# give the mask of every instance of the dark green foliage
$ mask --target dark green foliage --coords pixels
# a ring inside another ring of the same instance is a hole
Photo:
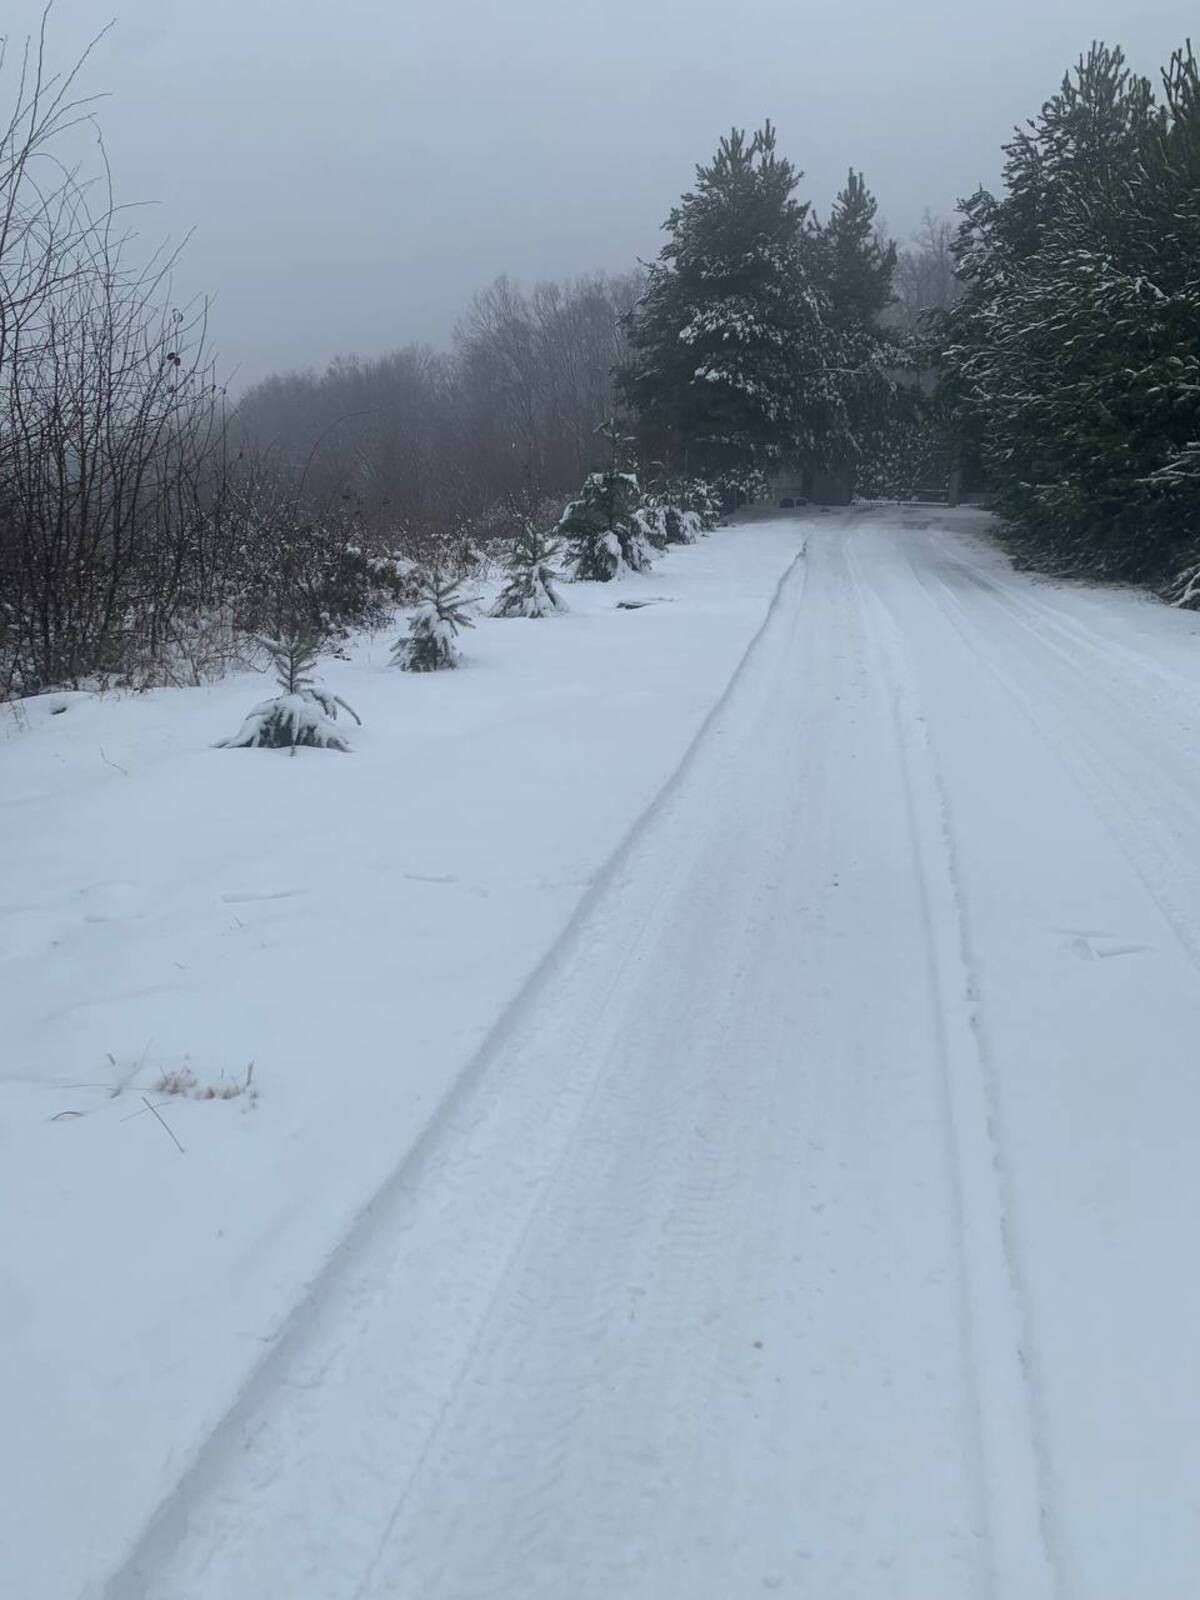
[[[677,505],[667,503],[660,506],[662,532],[667,545],[694,543],[682,511]]]
[[[533,523],[528,523],[514,541],[507,563],[508,579],[491,613],[495,617],[544,618],[566,608],[557,590],[559,574],[555,565],[562,550],[559,542],[540,532]]]
[[[980,193],[967,202],[956,252],[967,293],[948,318],[947,391],[980,439],[996,500],[1019,547],[1037,564],[1136,580],[1161,580],[1192,559],[1200,518],[1200,278],[1200,85],[1191,51],[1173,57],[1157,103],[1150,82],[1130,74],[1120,51],[1096,44],[1032,123],[1006,147],[1005,196]]]
[[[682,531],[682,520],[674,508],[662,503],[654,496],[647,496],[634,514],[634,525],[648,548],[657,551],[665,551],[671,542],[685,542],[678,536]],[[677,536],[672,540],[671,533],[673,528]]]
[[[722,514],[722,504],[720,492],[716,485],[701,478],[692,478],[683,481],[679,486],[678,503],[695,518],[698,531],[707,533],[717,527]]]
[[[900,360],[897,337],[882,326],[883,315],[894,299],[893,286],[897,259],[895,245],[882,243],[877,227],[877,203],[862,175],[851,169],[844,189],[837,195],[827,224],[816,231],[815,244],[820,280],[828,297],[833,365],[837,367],[830,386],[836,401],[830,407],[826,431],[827,442],[817,464],[853,485],[867,462],[878,456],[905,410],[892,375]]]
[[[322,649],[321,640],[310,633],[296,632],[280,640],[264,640],[281,694],[254,707],[236,735],[219,743],[219,747],[290,749],[306,747],[347,751],[349,747],[336,724],[339,707],[349,713],[357,723],[361,721],[348,703],[319,686],[311,675]]]
[[[645,492],[637,520],[655,549],[694,543],[701,533],[716,525],[720,512],[719,502],[710,486],[700,481],[667,476],[660,474]],[[703,517],[697,507],[703,507]]]
[[[735,128],[668,218],[669,239],[649,273],[647,288],[629,323],[629,357],[617,374],[623,393],[640,416],[644,442],[667,461],[702,463],[709,479],[722,483],[727,505],[745,503],[738,477],[803,462],[826,472],[850,474],[885,421],[893,389],[888,373],[890,345],[878,317],[890,302],[896,251],[877,240],[874,198],[853,171],[824,228],[794,196],[801,174],[777,153],[770,123],[750,139]]]
[[[651,565],[644,535],[636,520],[640,497],[637,478],[632,474],[611,470],[589,474],[578,496],[566,506],[557,531],[568,547],[567,563],[576,581],[611,581],[625,570],[644,571]]]
[[[906,406],[897,405],[891,424],[878,440],[875,448],[859,468],[856,484],[857,494],[866,499],[912,500],[937,499],[945,495],[952,465],[953,436],[937,411],[918,400]]]
[[[766,475],[759,469],[752,466],[726,470],[712,485],[699,485],[701,496],[705,502],[704,519],[706,528],[715,527],[722,510],[734,511],[742,506],[764,500],[769,497],[770,485]]]
[[[736,128],[722,140],[713,161],[697,170],[696,186],[671,213],[666,226],[671,237],[650,269],[646,291],[629,325],[630,356],[619,373],[621,388],[641,418],[644,434],[662,442],[664,458],[690,456],[715,471],[732,466],[770,464],[786,456],[806,430],[804,403],[824,363],[821,304],[809,276],[805,243],[808,208],[793,196],[801,174],[775,151],[775,133],[769,124],[751,138]]]
[[[456,642],[459,629],[473,627],[474,623],[463,608],[470,602],[463,599],[460,584],[436,571],[422,579],[418,594],[418,603],[411,622],[409,634],[397,642],[392,651],[393,663],[405,671],[425,672],[458,667],[460,656]]]
[[[832,319],[840,327],[877,326],[881,315],[894,302],[893,283],[897,260],[896,246],[880,241],[877,223],[877,204],[862,175],[850,169],[846,186],[835,199],[828,223],[820,233],[823,258],[823,280],[827,289]]]

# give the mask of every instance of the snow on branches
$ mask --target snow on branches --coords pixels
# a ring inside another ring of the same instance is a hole
[[[409,633],[395,644],[392,651],[392,662],[405,671],[422,672],[456,668],[461,658],[457,643],[458,631],[475,625],[464,609],[469,602],[462,599],[460,583],[434,571],[422,580],[418,595],[418,605],[412,616]]]
[[[556,563],[561,551],[561,544],[528,523],[514,541],[506,563],[507,581],[490,613],[494,617],[544,618],[567,609],[558,591],[559,574]]]
[[[310,635],[298,633],[281,640],[262,640],[270,656],[281,694],[254,706],[235,735],[217,743],[219,748],[256,748],[287,749],[293,754],[299,746],[345,752],[350,748],[337,724],[338,710],[345,710],[358,724],[362,721],[346,702],[316,683],[311,672],[321,652],[321,643]]]
[[[612,470],[589,474],[578,496],[566,506],[557,531],[567,544],[569,570],[576,581],[611,581],[626,571],[644,571],[650,569],[650,554],[645,534],[636,519],[640,496],[638,482],[634,474]]]

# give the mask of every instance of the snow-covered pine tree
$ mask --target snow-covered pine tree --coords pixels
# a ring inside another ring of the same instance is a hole
[[[661,463],[654,463],[659,473],[643,491],[642,504],[635,518],[652,548],[662,550],[672,546],[693,543],[699,532],[698,520],[688,513],[686,487],[682,481],[661,473]]]
[[[559,573],[555,565],[561,553],[560,543],[541,532],[533,522],[528,522],[514,541],[506,563],[507,581],[491,612],[492,617],[513,617],[544,618],[567,608],[558,590]]]
[[[851,169],[824,225],[813,224],[810,242],[814,273],[825,291],[830,345],[828,382],[821,401],[823,447],[817,454],[821,465],[852,490],[860,468],[882,450],[897,416],[896,387],[889,370],[900,363],[898,339],[881,325],[883,314],[892,301],[897,249],[881,240],[877,224],[877,204],[862,175]]]
[[[676,500],[670,499],[662,505],[661,512],[667,544],[684,545],[695,543],[702,530],[698,516]]]
[[[261,641],[269,654],[281,694],[254,707],[235,736],[218,742],[218,748],[288,748],[293,754],[298,746],[345,751],[350,748],[336,722],[339,707],[361,724],[353,708],[315,682],[312,673],[323,647],[320,640],[310,633],[295,632],[282,639]]]
[[[673,508],[663,503],[657,495],[647,494],[634,514],[634,523],[645,544],[652,550],[663,552],[671,542],[683,542],[677,539],[672,540],[671,535]],[[679,521],[676,513],[674,520]]]
[[[770,495],[770,485],[767,476],[759,469],[752,467],[737,467],[723,473],[716,483],[704,486],[715,508],[710,526],[716,526],[722,507],[732,511],[742,506],[764,500]]]
[[[702,478],[693,478],[684,484],[682,490],[682,501],[686,510],[695,518],[695,529],[699,532],[709,532],[716,528],[722,515],[721,496],[715,485]]]
[[[1033,122],[1006,145],[1005,193],[1000,199],[981,191],[966,204],[956,252],[967,292],[948,317],[948,388],[980,439],[996,503],[1027,561],[1114,578],[1166,581],[1196,561],[1200,497],[1194,443],[1200,439],[1200,306],[1195,267],[1200,248],[1200,76],[1190,50],[1177,53],[1165,73],[1159,104],[1148,80],[1131,74],[1120,51],[1095,45]]]
[[[575,581],[610,581],[626,570],[643,571],[651,566],[644,534],[635,522],[640,496],[636,475],[611,469],[589,474],[580,492],[565,508],[557,531],[568,547],[567,564]]]
[[[732,466],[769,466],[817,443],[812,424],[824,425],[819,406],[829,362],[822,296],[809,271],[808,208],[793,197],[801,174],[776,152],[774,129],[769,124],[750,138],[736,128],[722,140],[713,161],[697,169],[696,189],[682,197],[665,224],[670,236],[649,272],[646,290],[629,322],[629,355],[617,373],[620,388],[638,414],[645,440],[663,460],[703,462],[710,477]]]
[[[418,602],[411,621],[408,635],[397,642],[392,651],[392,662],[403,670],[423,672],[453,668],[459,664],[460,656],[456,640],[460,629],[473,627],[474,623],[463,608],[470,603],[462,598],[460,583],[435,571],[423,577],[418,592]]]

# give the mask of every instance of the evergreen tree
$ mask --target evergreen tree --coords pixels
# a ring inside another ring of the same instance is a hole
[[[672,508],[662,503],[656,496],[646,495],[633,515],[635,527],[647,547],[656,551],[665,551],[671,542],[684,542],[678,539],[673,540],[670,536],[672,525]],[[674,520],[675,526],[682,528],[677,515]]]
[[[695,520],[696,532],[709,532],[718,525],[722,512],[722,504],[720,492],[717,486],[701,478],[693,478],[680,485],[680,499],[685,509]]]
[[[460,584],[435,571],[422,578],[418,592],[418,602],[411,621],[409,634],[396,643],[392,651],[392,662],[403,670],[421,672],[456,668],[461,656],[456,642],[459,629],[475,626],[463,608],[469,603],[462,598]]]
[[[892,303],[896,258],[895,246],[881,241],[877,224],[877,203],[862,175],[851,169],[845,186],[837,196],[826,225],[813,227],[813,249],[817,276],[827,293],[832,367],[827,403],[827,446],[822,464],[853,485],[860,471],[880,454],[897,422],[899,406],[891,370],[899,363],[898,342],[882,325],[883,314]]]
[[[666,225],[670,238],[649,270],[647,288],[629,323],[629,355],[617,377],[659,456],[703,462],[711,475],[733,466],[769,466],[805,448],[819,447],[828,352],[822,298],[810,277],[806,235],[809,208],[794,197],[801,173],[777,154],[774,128],[768,123],[750,139],[738,128],[722,139],[714,160],[698,168],[696,185],[672,211]]]
[[[641,507],[634,518],[644,533],[648,543],[655,549],[665,549],[673,545],[693,544],[702,531],[701,520],[693,508],[694,485],[683,479],[661,474],[662,463],[654,463],[660,474],[644,492]]]
[[[507,562],[507,581],[492,611],[494,617],[544,618],[567,608],[557,590],[558,572],[555,565],[561,550],[560,544],[539,531],[532,522],[528,522],[515,540]]]
[[[1200,493],[1194,443],[1200,436],[1200,301],[1194,265],[1200,254],[1200,87],[1191,51],[1178,53],[1164,74],[1160,105],[1148,81],[1130,74],[1120,51],[1097,44],[1032,123],[1006,147],[1005,196],[981,193],[967,203],[957,248],[967,292],[948,320],[949,393],[978,432],[999,508],[1032,560],[1115,577],[1156,580],[1177,571],[1195,549]]]
[[[557,530],[568,546],[567,562],[575,581],[610,581],[626,570],[641,571],[649,569],[650,561],[644,534],[635,521],[640,498],[637,476],[611,468],[588,475],[579,495],[566,506]]]
[[[885,310],[894,302],[893,285],[897,260],[896,245],[881,241],[877,223],[877,203],[863,176],[850,169],[847,183],[834,202],[827,225],[820,232],[824,259],[824,275],[832,319],[837,326],[876,329]]]
[[[346,751],[350,749],[336,723],[338,708],[347,711],[358,724],[361,720],[345,700],[324,690],[311,675],[323,648],[319,637],[299,630],[280,640],[264,640],[281,694],[254,707],[235,736],[219,742],[218,748],[287,748],[293,753],[298,746]]]

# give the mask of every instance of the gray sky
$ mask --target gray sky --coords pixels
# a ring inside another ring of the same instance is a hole
[[[443,345],[468,296],[503,270],[525,281],[598,269],[620,270],[657,251],[664,216],[727,127],[775,120],[782,150],[807,172],[803,191],[824,210],[850,163],[864,170],[894,235],[909,233],[926,205],[948,214],[957,197],[998,176],[999,146],[1017,120],[1034,113],[1093,36],[1123,44],[1136,68],[1153,74],[1196,23],[1195,0],[710,0],[186,0],[57,0],[51,22],[51,59],[66,63],[111,15],[116,22],[86,70],[86,87],[110,95],[99,110],[120,199],[157,201],[138,224],[149,239],[193,230],[180,285],[214,292],[213,339],[237,387],[274,369],[322,364],[337,352],[375,353],[417,338]],[[22,35],[41,9],[29,0],[4,0],[4,27]]]

